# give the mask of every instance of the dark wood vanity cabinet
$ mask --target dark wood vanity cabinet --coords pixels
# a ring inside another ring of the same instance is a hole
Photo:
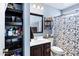
[[[30,47],[30,56],[50,56],[50,43],[44,43],[46,44],[37,45]]]
[[[42,56],[42,45],[38,45],[36,46],[32,46],[30,49],[30,55],[33,56]]]

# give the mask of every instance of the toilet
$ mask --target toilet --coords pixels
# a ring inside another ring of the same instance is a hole
[[[64,52],[61,48],[54,46],[51,47],[52,55],[57,56],[63,56]]]
[[[49,38],[50,41],[51,39],[51,55],[56,56],[63,56],[64,54],[64,53],[63,49],[60,48],[56,46],[53,46],[53,43],[54,39],[53,38]]]

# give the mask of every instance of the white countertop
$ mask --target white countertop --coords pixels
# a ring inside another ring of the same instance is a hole
[[[44,38],[40,39],[36,39],[38,40],[32,39],[31,43],[30,41],[30,46],[33,46],[42,44],[52,42],[50,40],[46,39],[42,39]]]

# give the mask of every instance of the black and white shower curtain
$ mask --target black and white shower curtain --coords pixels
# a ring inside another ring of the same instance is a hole
[[[53,25],[54,29],[53,27],[54,33],[54,38],[56,41],[55,45],[56,43],[56,47],[57,46],[63,49],[64,51],[64,55],[69,56],[79,56],[79,13],[75,14],[72,14],[60,16],[54,18],[54,27]]]

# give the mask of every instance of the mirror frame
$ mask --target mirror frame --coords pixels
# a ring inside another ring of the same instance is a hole
[[[43,33],[43,19],[43,15],[32,13],[30,13],[30,15],[37,16],[42,18],[41,21],[42,19],[42,27],[41,25],[42,29],[41,27],[42,30],[39,32],[34,32],[37,33]]]

